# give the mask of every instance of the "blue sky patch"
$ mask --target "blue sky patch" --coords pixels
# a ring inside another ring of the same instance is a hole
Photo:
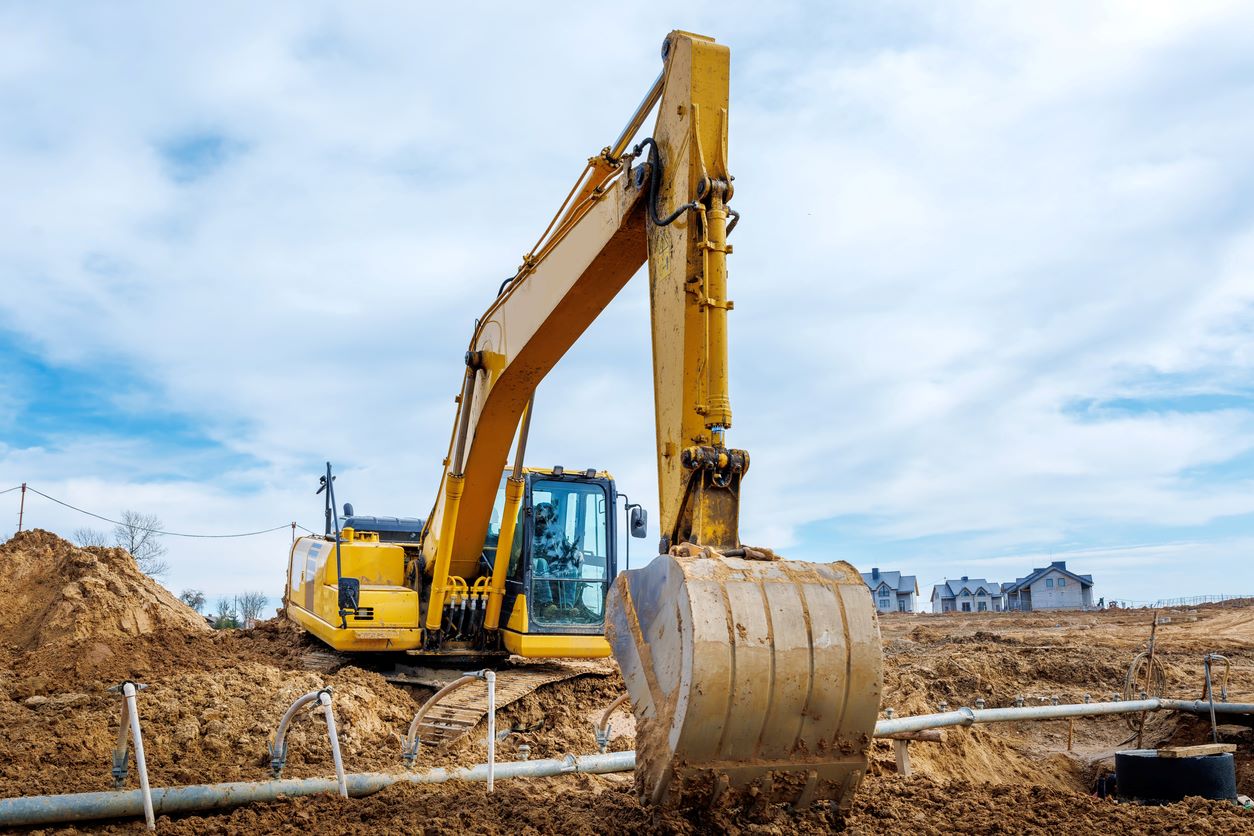
[[[159,149],[169,176],[178,183],[191,183],[211,175],[245,150],[244,144],[219,133],[209,132],[199,132],[181,135],[162,144]]]
[[[6,445],[16,448],[60,449],[67,440],[78,441],[91,440],[134,443],[142,446],[147,454],[135,462],[135,476],[152,480],[200,478],[255,465],[254,458],[231,450],[213,438],[188,416],[160,408],[163,395],[124,364],[104,359],[90,367],[74,368],[52,364],[21,346],[15,334],[0,329],[0,378],[8,395],[6,409],[0,412],[0,430]]]

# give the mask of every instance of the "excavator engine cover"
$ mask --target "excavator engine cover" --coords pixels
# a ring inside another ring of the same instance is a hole
[[[752,560],[717,555],[689,557],[669,554],[657,557],[646,568],[619,573],[609,597],[608,636],[631,698],[637,722],[636,786],[643,802],[669,807],[742,803],[752,800],[789,802],[800,808],[826,798],[847,809],[867,767],[867,749],[873,735],[882,684],[880,638],[871,597],[859,574],[850,564]]]

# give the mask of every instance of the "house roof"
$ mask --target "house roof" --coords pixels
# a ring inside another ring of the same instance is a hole
[[[1053,561],[1048,567],[1036,568],[1026,577],[1019,578],[1012,584],[1006,585],[1004,592],[1016,592],[1030,585],[1051,571],[1057,571],[1080,582],[1081,586],[1093,586],[1092,576],[1087,574],[1083,575],[1077,574],[1067,569],[1065,561]]]
[[[917,577],[912,575],[904,575],[897,571],[883,571],[875,569],[869,573],[860,573],[867,586],[873,591],[886,584],[889,589],[895,592],[905,594],[911,593],[918,594]]]
[[[947,580],[943,583],[934,585],[931,600],[935,600],[938,596],[942,598],[958,597],[965,588],[970,595],[976,595],[981,588],[988,594],[994,596],[1002,594],[1003,589],[1001,584],[981,578],[972,578],[964,577],[959,579]]]

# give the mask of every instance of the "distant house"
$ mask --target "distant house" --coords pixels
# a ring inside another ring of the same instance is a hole
[[[904,575],[897,571],[883,571],[874,567],[870,573],[861,573],[862,578],[870,590],[879,612],[914,612],[916,600],[919,593],[916,576]]]
[[[1006,609],[1003,585],[980,578],[971,578],[963,576],[956,580],[947,580],[943,583],[934,585],[931,597],[932,612],[936,613],[949,612],[997,612]]]
[[[1047,567],[1034,569],[1032,573],[1004,587],[1008,609],[1026,611],[1064,609],[1089,609],[1093,607],[1092,591],[1093,580],[1091,575],[1080,575],[1068,570],[1065,561],[1054,561]]]

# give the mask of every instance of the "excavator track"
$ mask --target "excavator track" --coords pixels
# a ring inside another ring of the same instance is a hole
[[[445,746],[462,737],[487,715],[487,688],[485,683],[473,683],[450,694],[428,712],[419,728],[419,736],[424,745]],[[612,669],[606,664],[573,661],[561,662],[554,661],[541,664],[503,666],[497,669],[496,704],[498,710],[518,701],[541,688],[555,683],[589,675],[608,676]],[[399,665],[394,671],[382,674],[387,681],[400,685],[408,685],[439,689],[460,677],[465,671],[445,668],[414,667]]]
[[[301,667],[329,675],[348,665],[359,665],[380,673],[386,681],[399,686],[413,686],[437,690],[477,667],[463,657],[458,660],[466,664],[456,667],[430,667],[398,663],[383,667],[368,656],[344,654],[330,649],[309,648],[301,655]],[[543,663],[503,663],[489,666],[497,671],[496,702],[498,711],[548,685],[584,676],[609,676],[614,668],[607,662],[583,660],[555,660]],[[484,683],[474,683],[449,694],[428,712],[419,728],[419,737],[424,745],[445,746],[459,739],[476,726],[487,714],[487,689]]]

